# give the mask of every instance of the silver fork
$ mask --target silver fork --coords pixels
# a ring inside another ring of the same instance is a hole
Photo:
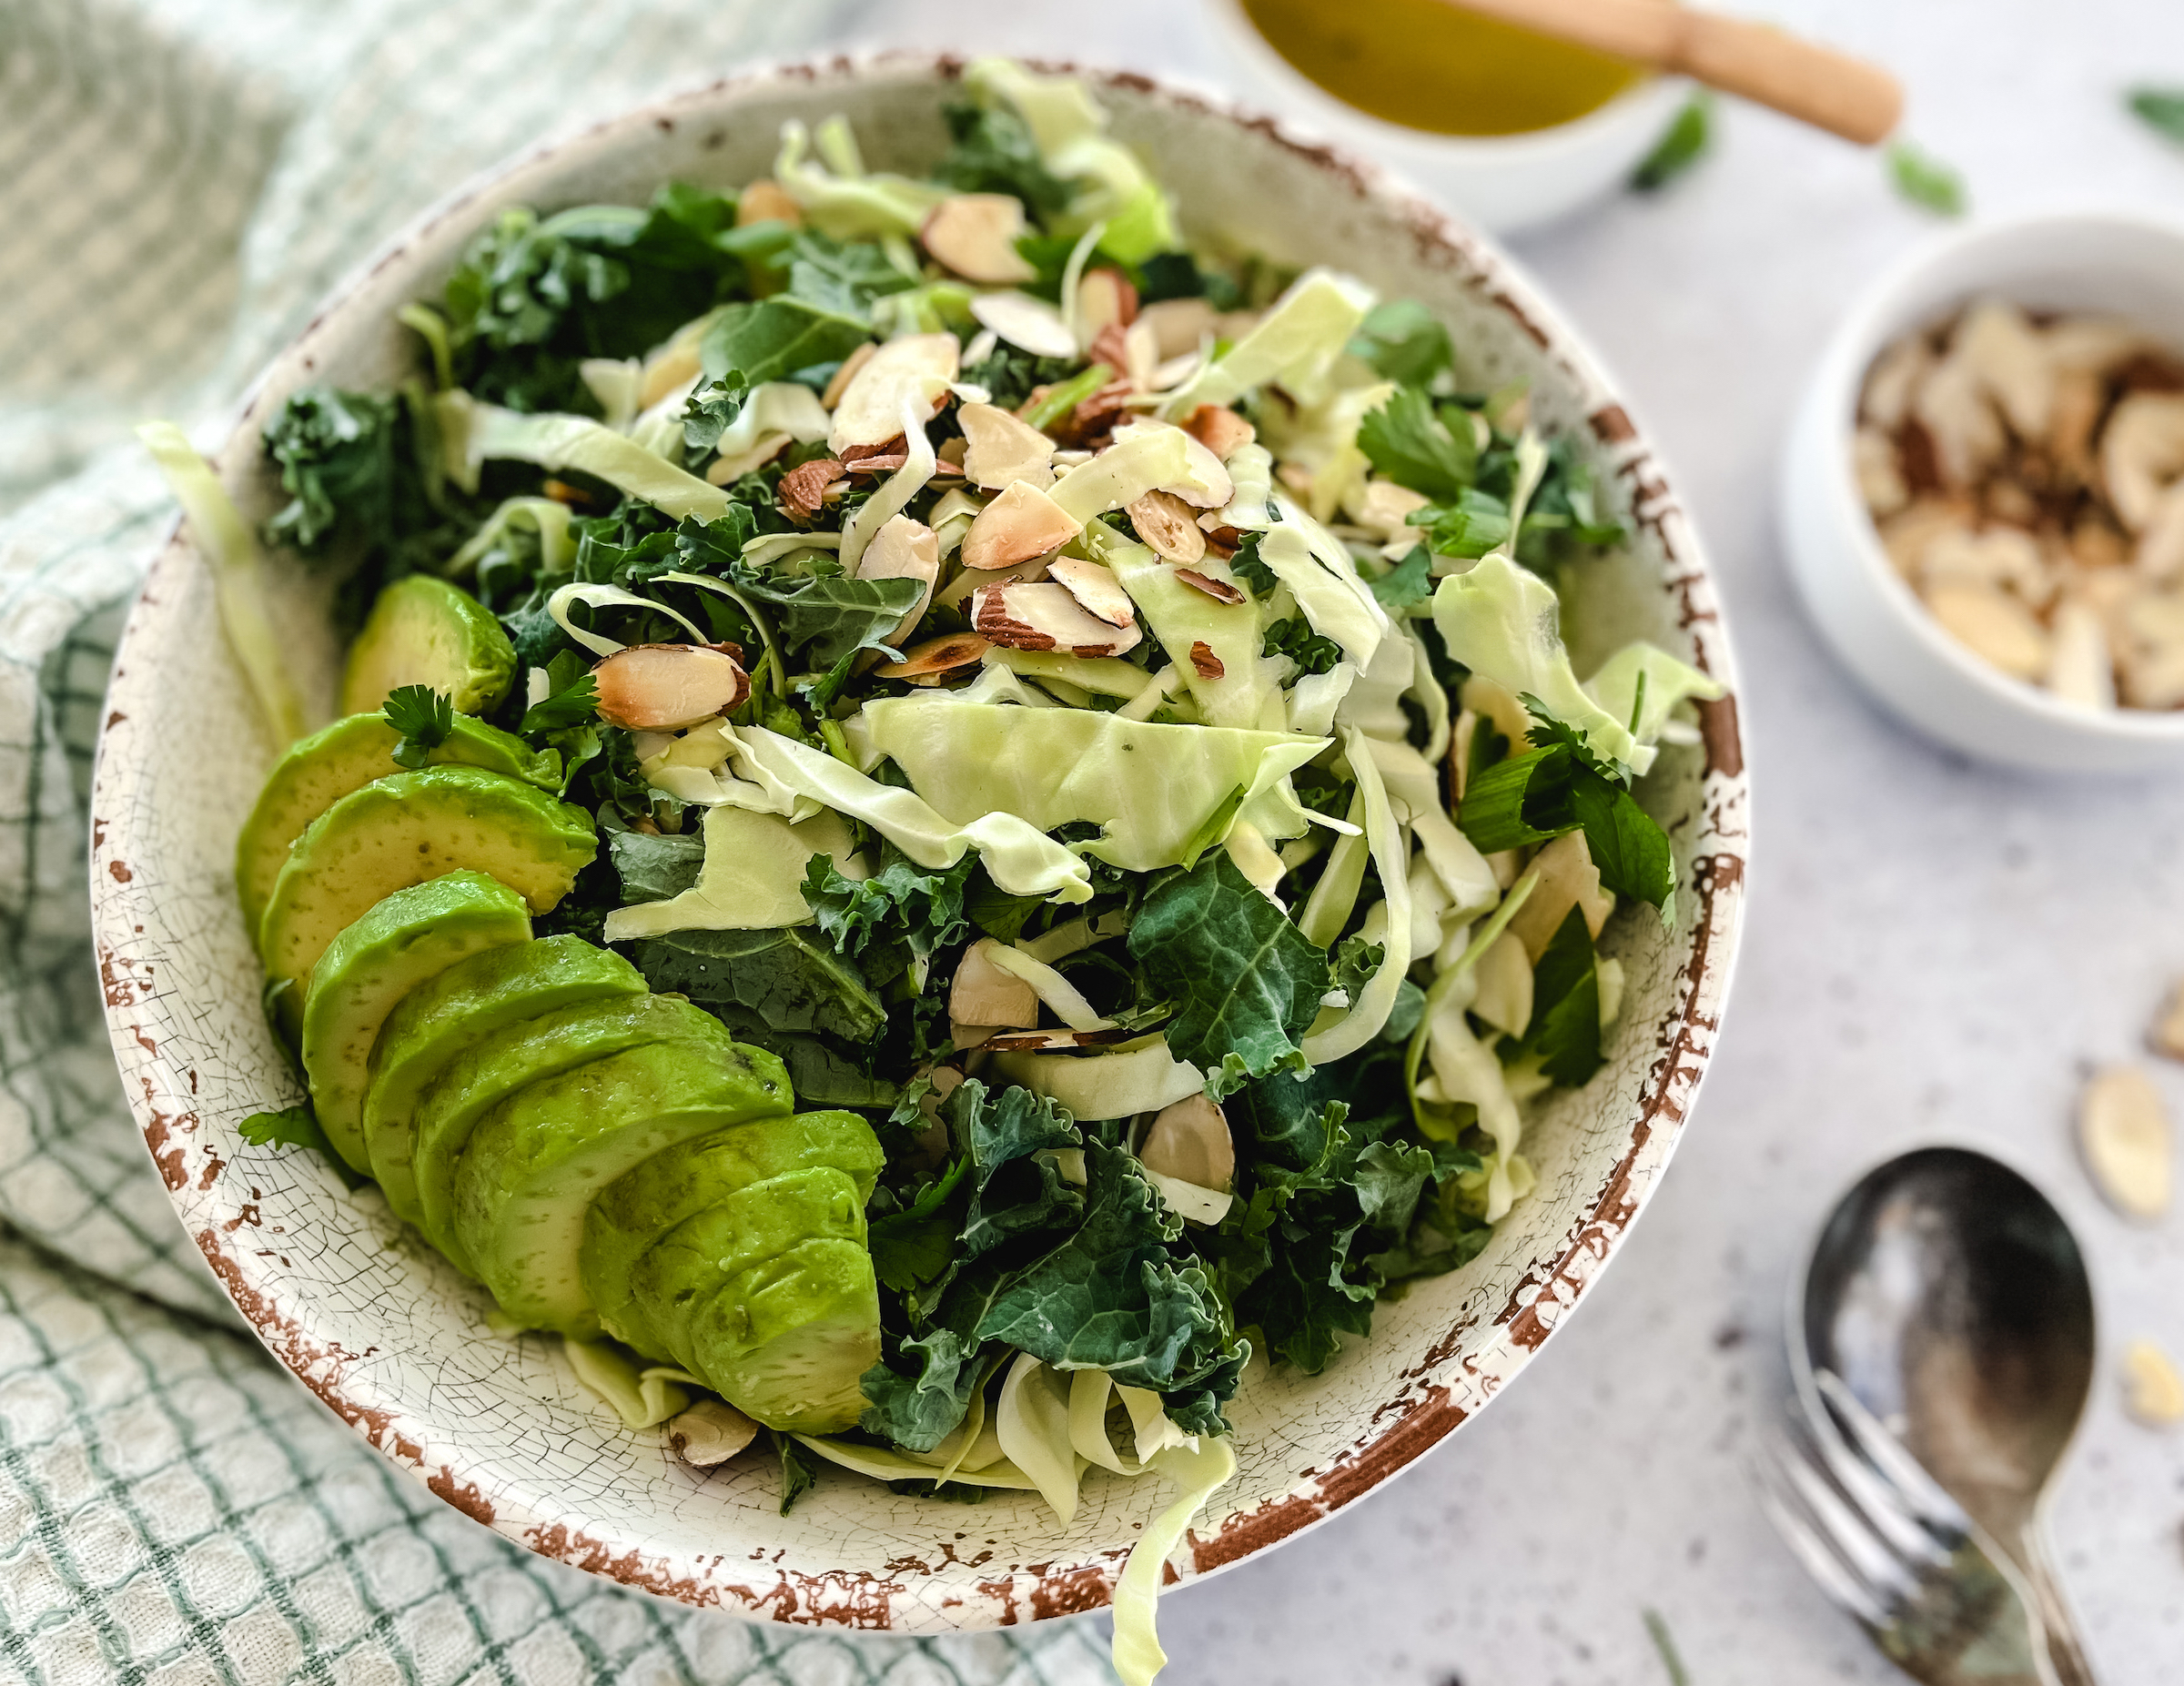
[[[1863,1625],[1886,1656],[1926,1686],[2056,1686],[2037,1618],[2017,1575],[2000,1554],[1986,1550],[1972,1521],[1831,1373],[1818,1378],[1833,1418],[1775,1430],[1753,1469],[1760,1506],[1791,1550],[1828,1596]]]

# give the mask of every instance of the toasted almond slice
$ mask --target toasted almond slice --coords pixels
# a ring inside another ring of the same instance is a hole
[[[1088,359],[1104,365],[1122,379],[1109,384],[1134,388],[1136,382],[1128,378],[1129,353],[1125,331],[1119,325],[1110,322],[1102,328],[1091,338],[1085,353]],[[1108,388],[1103,387],[1098,390],[1104,394]]]
[[[2184,984],[2180,984],[2172,993],[2160,1018],[2151,1031],[2149,1040],[2155,1050],[2176,1059],[2184,1060]]]
[[[1124,333],[1125,370],[1133,387],[1141,391],[1154,390],[1159,362],[1156,338],[1150,327],[1140,320],[1132,324]]]
[[[1105,267],[1087,270],[1080,279],[1076,298],[1079,342],[1088,347],[1110,325],[1119,331],[1129,327],[1137,317],[1138,305],[1137,288],[1117,269]],[[1119,358],[1110,361],[1110,367],[1124,367]]]
[[[2151,521],[2168,486],[2184,474],[2184,394],[2133,392],[2118,404],[2102,433],[2101,466],[2111,504],[2128,530],[2138,534]]]
[[[975,518],[961,547],[961,560],[965,567],[986,571],[1014,566],[1049,552],[1076,536],[1082,525],[1055,503],[1045,491],[1020,480],[1007,487]]]
[[[1089,1031],[1054,1030],[1005,1031],[986,1039],[980,1045],[991,1051],[1052,1052],[1079,1047],[1094,1046],[1127,1040],[1138,1034],[1124,1025]]]
[[[1211,681],[1225,678],[1225,665],[1205,641],[1194,641],[1189,651],[1189,659],[1194,670],[1200,678]]]
[[[1177,579],[1219,602],[1230,605],[1241,604],[1247,601],[1247,594],[1230,581],[1216,578],[1199,570],[1178,567],[1176,575]]]
[[[1237,449],[1256,439],[1254,425],[1231,409],[1207,404],[1198,406],[1183,423],[1184,429],[1224,462]]]
[[[1974,653],[2011,677],[2036,682],[2048,669],[2050,659],[2049,641],[2046,631],[2023,604],[1995,588],[1946,582],[1928,589],[1925,598],[1937,622]]]
[[[2098,1189],[2112,1206],[2126,1216],[2150,1221],[2165,1214],[2170,1200],[2170,1126],[2160,1095],[2145,1071],[2136,1066],[2114,1066],[2098,1073],[2081,1095],[2078,1121],[2080,1149]]]
[[[747,185],[738,198],[736,213],[737,227],[747,227],[762,221],[780,221],[800,228],[804,221],[801,207],[774,179],[762,177]]]
[[[938,333],[905,336],[881,346],[845,385],[833,415],[828,449],[837,453],[851,446],[885,443],[903,433],[905,403],[915,400],[921,405],[920,420],[935,413],[957,373],[960,346],[954,333]]]
[[[776,492],[784,512],[798,523],[808,523],[814,520],[824,502],[827,490],[841,479],[842,464],[833,458],[816,458],[784,473]]]
[[[867,340],[857,347],[842,362],[828,381],[821,399],[822,407],[831,412],[837,408],[849,384],[879,350],[878,341]]]
[[[976,295],[969,304],[974,318],[1002,339],[1038,357],[1072,358],[1078,353],[1076,339],[1058,308],[1021,292],[1013,290]]]
[[[991,645],[991,641],[975,632],[956,632],[925,641],[906,651],[902,661],[875,669],[876,678],[913,681],[977,663]]]
[[[966,444],[962,459],[966,479],[985,489],[999,490],[1020,480],[1043,490],[1052,484],[1055,441],[1012,413],[989,404],[965,404],[957,413]]]
[[[724,648],[689,644],[652,644],[629,647],[605,658],[592,669],[600,716],[611,725],[632,731],[676,732],[729,712],[748,694],[749,679],[738,661]]]
[[[958,436],[944,441],[936,449],[936,465],[940,468],[952,467],[960,471],[966,458],[968,441],[966,437]]]
[[[1203,298],[1186,298],[1160,301],[1142,308],[1137,320],[1152,326],[1159,358],[1165,361],[1198,352],[1203,338],[1214,331],[1215,311]]]
[[[1125,512],[1139,539],[1168,562],[1188,565],[1202,560],[1207,549],[1206,534],[1197,526],[1193,508],[1172,493],[1153,490],[1127,505]]]
[[[1075,556],[1058,556],[1049,563],[1049,577],[1062,584],[1087,612],[1113,627],[1127,627],[1135,622],[1135,606],[1115,574],[1103,564]]]
[[[2045,681],[2055,696],[2090,709],[2113,710],[2117,704],[2113,661],[2100,612],[2088,602],[2067,600],[2058,607],[2053,616],[2051,661]]]
[[[2128,1344],[2123,1358],[2126,1409],[2134,1419],[2149,1428],[2169,1428],[2184,1420],[2184,1379],[2157,1345],[2142,1338]]]
[[[1136,646],[1143,636],[1137,625],[1117,628],[1087,613],[1064,586],[1048,581],[990,586],[973,593],[972,617],[975,629],[997,644],[1032,651],[1057,651],[1081,656],[1121,655]]]
[[[669,1421],[666,1427],[669,1448],[693,1468],[707,1470],[728,1461],[747,1448],[757,1436],[758,1424],[720,1398],[702,1399]]]
[[[1016,242],[1026,230],[1022,203],[1006,194],[972,193],[944,198],[928,215],[919,236],[928,253],[945,267],[967,279],[992,285],[1011,285],[1036,279],[1037,270],[1016,251]]]
[[[900,647],[920,621],[931,602],[939,570],[938,537],[932,529],[905,515],[897,514],[878,529],[859,561],[856,576],[859,580],[913,578],[922,583],[925,592],[887,639],[888,643]]]
[[[1036,1025],[1040,1002],[1030,984],[995,962],[990,955],[999,945],[992,937],[982,937],[965,952],[951,984],[948,1013],[953,1025],[980,1027],[1023,1027]]]
[[[1234,1184],[1235,1149],[1223,1108],[1201,1093],[1169,1105],[1157,1115],[1138,1153],[1139,1161],[1148,1171],[1215,1191],[1227,1190]]]

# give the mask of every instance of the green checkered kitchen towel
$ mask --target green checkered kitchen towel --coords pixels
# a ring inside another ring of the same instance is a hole
[[[217,433],[221,409],[343,270],[431,199],[526,140],[753,56],[805,50],[854,0],[0,0],[0,1682],[969,1682],[1068,1686],[1109,1680],[1101,1632],[1083,1626],[915,1643],[768,1627],[670,1605],[538,1559],[442,1506],[345,1430],[245,1334],[174,1218],[125,1107],[100,1020],[83,884],[88,764],[116,629],[173,508],[126,429],[145,415],[181,415]]]

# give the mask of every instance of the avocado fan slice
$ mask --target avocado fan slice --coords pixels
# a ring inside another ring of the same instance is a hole
[[[259,930],[259,946],[271,981],[289,983],[288,998],[305,990],[314,964],[337,934],[392,892],[467,868],[486,873],[521,893],[534,914],[553,908],[597,851],[592,816],[521,782],[473,767],[446,764],[383,777],[339,799],[305,830],[278,874]]]
[[[663,1147],[751,1117],[788,1111],[794,1101],[785,1071],[774,1055],[752,1047],[667,1044],[631,1049],[531,1085],[510,1097],[474,1127],[455,1173],[453,1227],[467,1256],[508,1317],[525,1327],[553,1329],[579,1338],[595,1338],[601,1328],[581,1279],[580,1258],[585,1210],[601,1189]]]
[[[876,1277],[868,1248],[862,1239],[813,1238],[732,1277],[690,1316],[689,1337],[694,1361],[689,1368],[745,1414],[769,1428],[804,1433],[831,1433],[854,1426],[864,1408],[860,1379],[880,1357],[880,1328]]]
[[[369,1169],[361,1117],[370,1055],[388,1016],[412,990],[473,954],[528,943],[531,924],[523,902],[516,893],[483,873],[461,871],[392,893],[337,934],[314,968],[302,1015],[301,1056],[318,1122],[337,1152],[356,1170]]]
[[[277,761],[238,835],[236,862],[238,889],[248,927],[255,934],[291,845],[311,822],[343,797],[375,780],[402,772],[392,757],[401,736],[377,712],[347,717],[295,743]],[[472,765],[514,778],[557,795],[562,782],[561,760],[554,751],[534,752],[519,738],[476,720],[458,715],[443,742],[426,752],[429,762]]]
[[[360,1125],[370,1171],[396,1214],[421,1228],[422,1217],[412,1165],[419,1104],[424,1093],[466,1049],[489,1045],[512,1027],[567,1006],[592,1001],[643,997],[648,990],[642,974],[622,957],[571,935],[563,934],[473,954],[409,993],[389,1016],[369,1057]]]
[[[477,1126],[505,1101],[530,1085],[631,1049],[670,1041],[687,1047],[694,1057],[720,1059],[733,1046],[718,1023],[680,998],[649,995],[587,1000],[521,1023],[464,1050],[420,1095],[416,1113],[411,1171],[425,1237],[464,1273],[478,1276],[453,1217],[457,1169]]]
[[[351,714],[379,710],[395,689],[416,684],[449,695],[456,713],[475,715],[489,712],[508,692],[517,664],[512,644],[496,617],[476,598],[443,579],[429,574],[410,574],[382,589],[350,649],[343,680],[340,705]]]

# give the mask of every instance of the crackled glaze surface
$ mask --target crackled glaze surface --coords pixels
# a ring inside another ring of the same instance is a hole
[[[259,971],[233,896],[234,835],[273,754],[224,644],[204,563],[178,535],[157,561],[121,645],[94,793],[92,885],[112,1040],[137,1118],[178,1213],[217,1277],[276,1356],[346,1421],[451,1505],[540,1552],[671,1597],[774,1620],[925,1632],[1028,1620],[1101,1606],[1155,1495],[1097,1474],[1067,1530],[1031,1499],[1003,1494],[973,1509],[896,1497],[871,1483],[833,1478],[780,1519],[774,1471],[753,1459],[704,1479],[599,1414],[550,1341],[490,1338],[483,1298],[395,1220],[373,1189],[351,1195],[315,1160],[244,1144],[237,1126],[250,1111],[296,1099],[298,1088],[258,1011]],[[1315,1378],[1253,1368],[1232,1411],[1241,1469],[1174,1559],[1170,1579],[1201,1577],[1299,1532],[1374,1488],[1486,1406],[1576,1305],[1660,1177],[1695,1096],[1726,995],[1744,901],[1747,791],[1734,694],[1704,711],[1704,748],[1667,752],[1641,794],[1669,828],[1683,877],[1673,927],[1625,909],[1604,938],[1629,981],[1607,1067],[1582,1093],[1558,1095],[1526,1143],[1541,1179],[1472,1265],[1380,1307],[1373,1334]],[[1539,420],[1580,439],[1635,536],[1623,560],[1584,567],[1565,621],[1582,670],[1629,637],[1651,637],[1734,685],[1728,647],[1697,544],[1647,442],[1588,355],[1499,253],[1366,170],[1200,98],[1126,76],[1101,79],[1117,131],[1154,156],[1194,230],[1244,237],[1279,259],[1330,261],[1431,306],[1453,324],[1471,385],[1530,378]],[[730,186],[766,172],[780,121],[850,112],[870,158],[916,166],[945,144],[937,112],[956,66],[926,58],[772,73],[698,90],[535,154],[440,208],[353,280],[258,383],[218,466],[248,514],[264,516],[278,496],[254,449],[258,428],[288,391],[315,380],[389,384],[410,356],[390,309],[437,287],[469,235],[507,204],[642,198],[671,177]],[[329,706],[336,658],[320,586],[278,562],[282,629],[302,677]]]

